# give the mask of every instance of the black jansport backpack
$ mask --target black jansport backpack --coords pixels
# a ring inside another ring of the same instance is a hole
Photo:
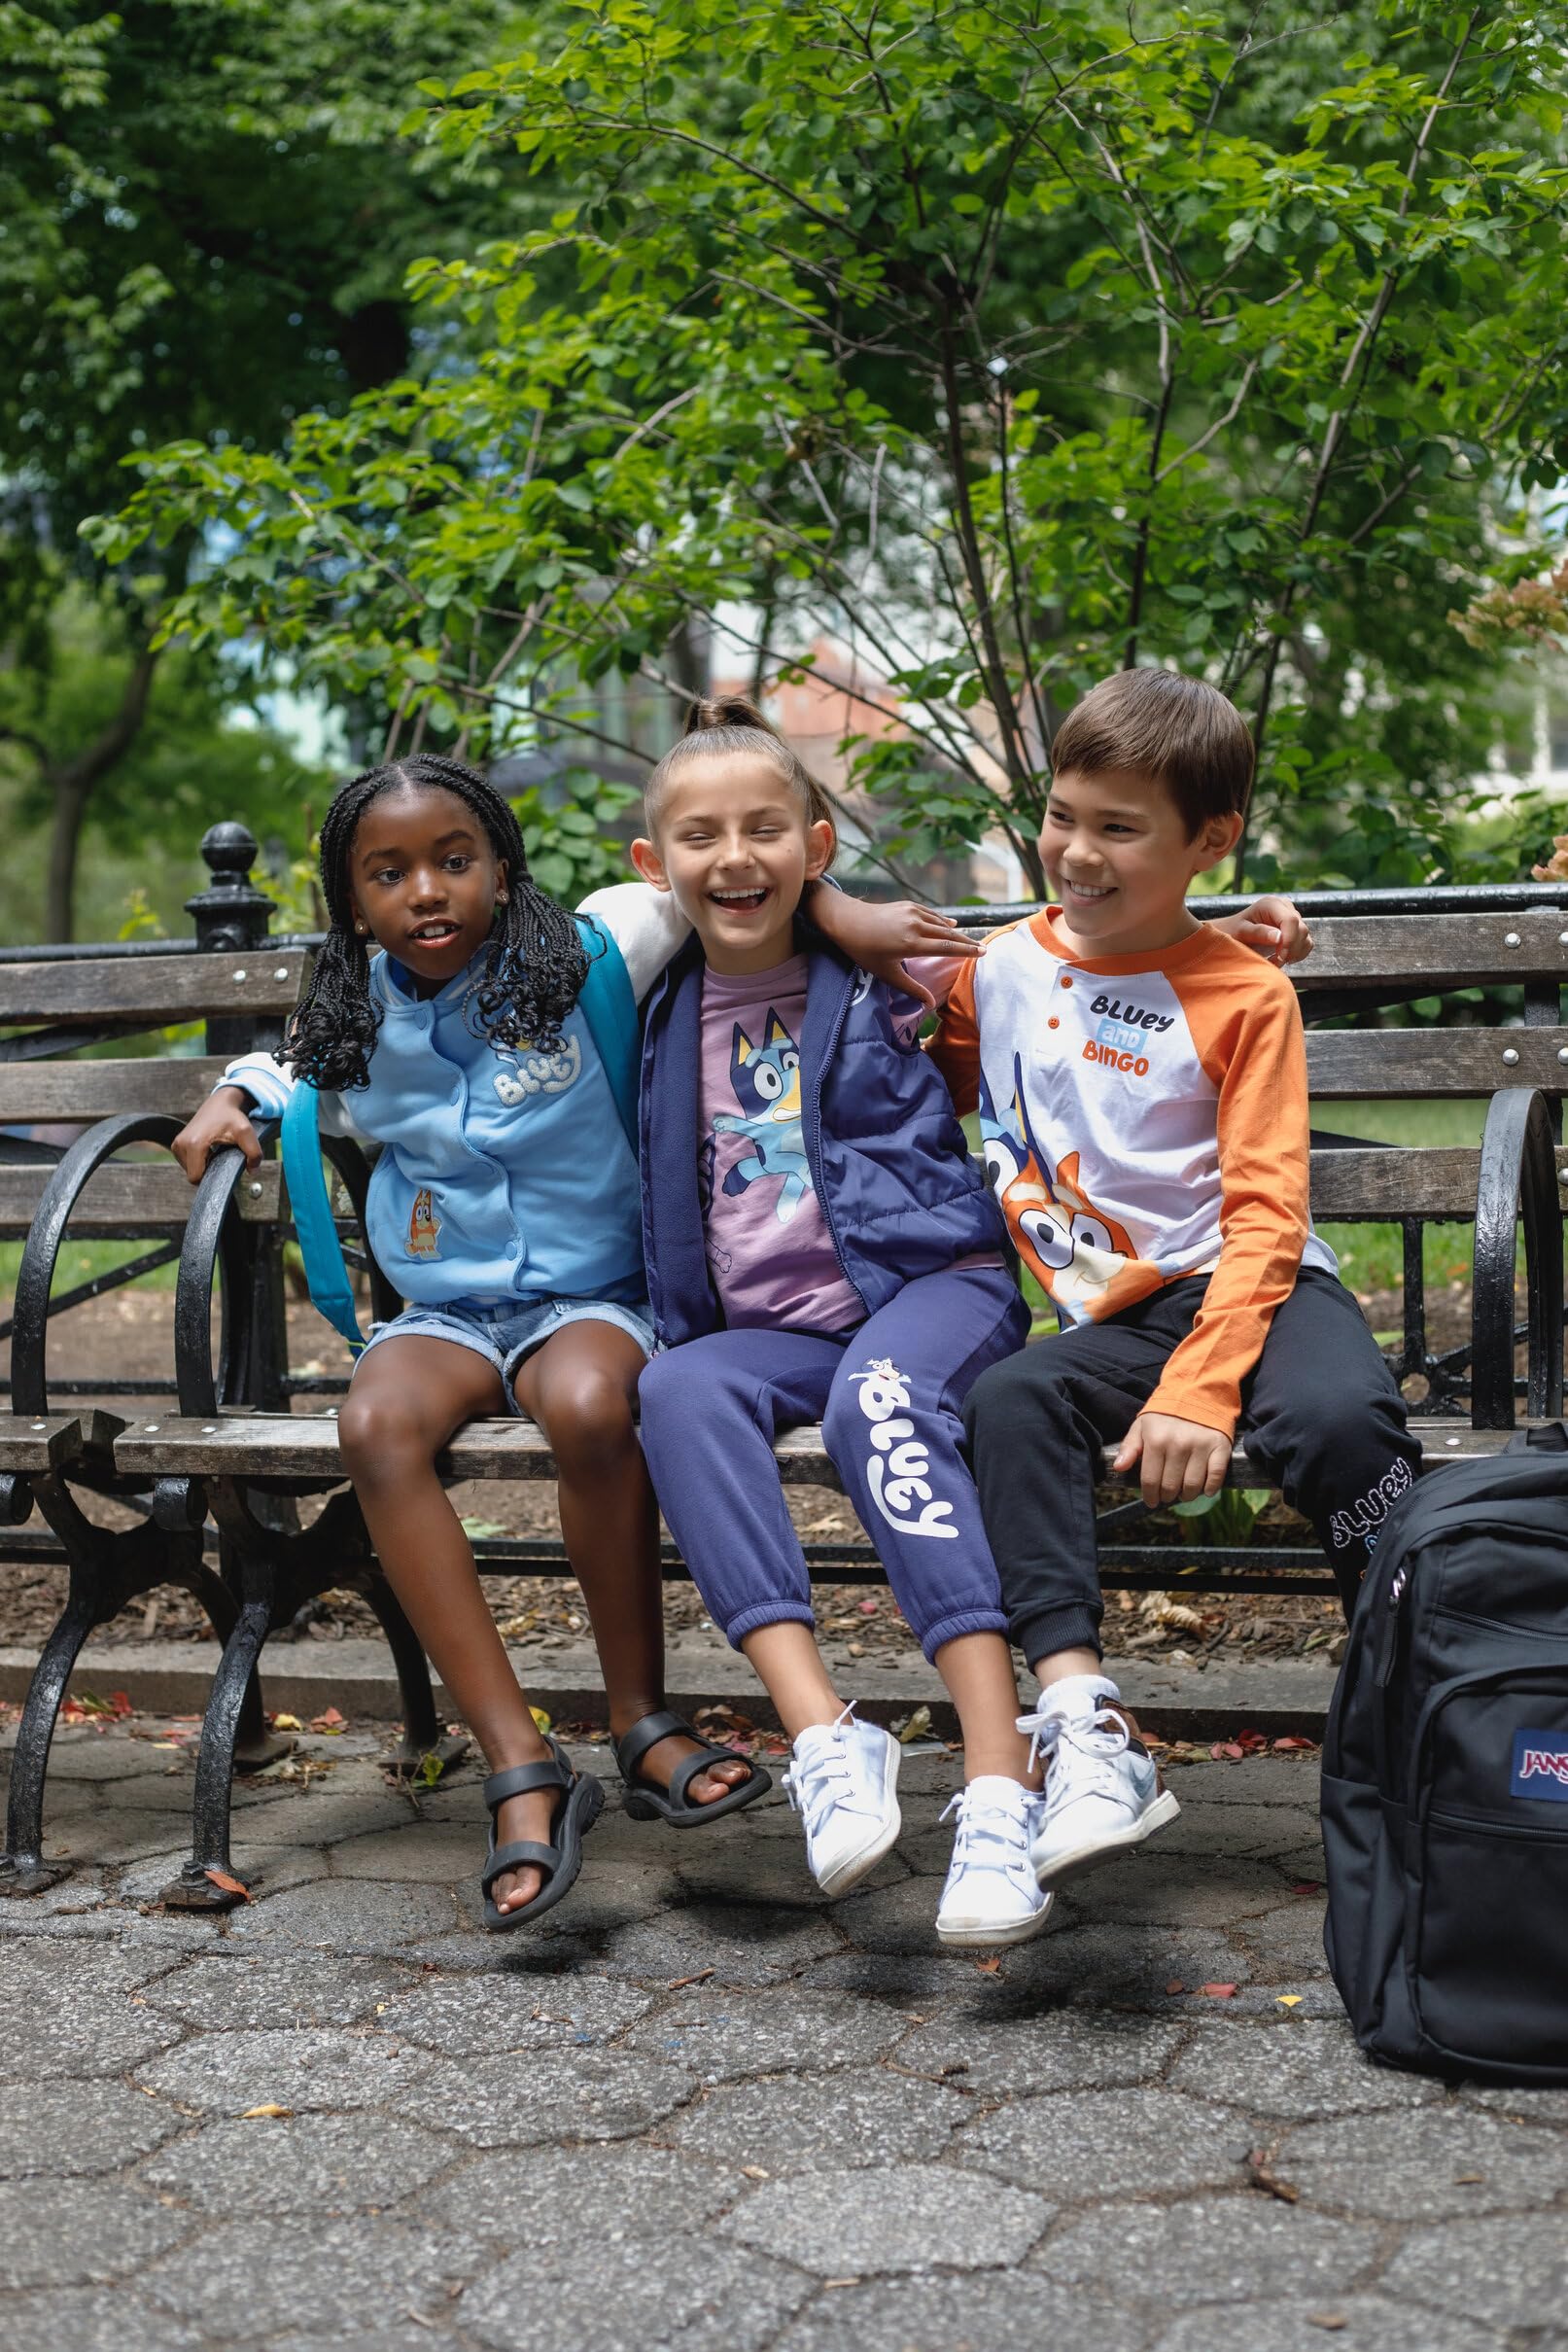
[[[1324,1741],[1322,1813],[1328,1885],[1327,1958],[1360,2044],[1373,2057],[1426,2073],[1520,2085],[1568,2084],[1568,1429],[1560,1422],[1520,1434],[1502,1457],[1446,1469],[1418,1483],[1389,1514],[1363,1584]]]

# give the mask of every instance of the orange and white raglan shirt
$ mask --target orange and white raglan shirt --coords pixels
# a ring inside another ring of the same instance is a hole
[[[983,958],[960,965],[931,1047],[961,1113],[979,1107],[985,1160],[1020,1256],[1069,1323],[1101,1319],[1185,1277],[1210,1277],[1193,1331],[1175,1348],[1147,1408],[1234,1434],[1242,1383],[1257,1363],[1273,1312],[1290,1293],[1303,1264],[1337,1273],[1335,1255],[1309,1226],[1307,1096],[1304,1033],[1294,990],[1280,971],[1208,924],[1166,951],[1082,959],[1062,943],[1054,908],[991,935]]]

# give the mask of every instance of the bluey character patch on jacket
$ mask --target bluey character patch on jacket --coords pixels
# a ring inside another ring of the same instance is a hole
[[[433,1192],[430,1187],[423,1187],[416,1191],[411,1208],[406,1245],[406,1253],[413,1257],[436,1258],[439,1256],[438,1244],[440,1221],[435,1210]]]
[[[756,1045],[746,1035],[740,1023],[734,1024],[730,1076],[741,1117],[719,1112],[714,1119],[714,1134],[737,1134],[751,1143],[752,1150],[727,1170],[721,1190],[733,1198],[763,1178],[783,1179],[773,1210],[778,1222],[788,1223],[813,1186],[803,1135],[798,1046],[773,1007],[769,1007],[763,1043]]]

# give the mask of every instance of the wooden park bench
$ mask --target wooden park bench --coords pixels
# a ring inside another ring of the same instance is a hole
[[[1319,944],[1295,974],[1308,1024],[1340,1022],[1388,1006],[1485,986],[1522,989],[1522,1027],[1315,1028],[1307,1037],[1313,1104],[1487,1097],[1491,1105],[1479,1148],[1403,1147],[1314,1130],[1311,1201],[1319,1221],[1399,1223],[1404,1234],[1404,1314],[1394,1371],[1428,1387],[1413,1416],[1429,1467],[1500,1450],[1522,1403],[1532,1421],[1561,1413],[1563,1347],[1560,1108],[1568,1074],[1559,995],[1568,970],[1568,914],[1548,885],[1418,894],[1324,894],[1303,898]],[[275,1162],[251,1178],[237,1151],[216,1154],[185,1225],[176,1306],[175,1405],[93,1433],[110,1450],[121,1492],[152,1494],[154,1521],[190,1559],[211,1511],[229,1620],[204,1725],[195,1787],[193,1853],[166,1898],[190,1908],[220,1908],[235,1899],[210,1874],[228,1876],[228,1786],[263,1640],[322,1591],[353,1583],[367,1591],[389,1634],[404,1696],[404,1754],[438,1746],[425,1660],[374,1566],[340,1459],[331,1396],[348,1379],[289,1373],[279,1285],[256,1270],[274,1267],[289,1218]],[[1136,1498],[1102,1514],[1104,1582],[1159,1590],[1176,1584],[1225,1592],[1336,1591],[1315,1547],[1187,1546],[1135,1539],[1147,1513]],[[1420,1234],[1434,1220],[1474,1223],[1474,1303],[1469,1342],[1438,1352],[1429,1346]],[[455,1437],[440,1466],[454,1480],[553,1478],[555,1465],[540,1430],[511,1417],[470,1424]],[[359,1236],[366,1165],[350,1145],[327,1144],[344,1234],[357,1241],[378,1316],[399,1304]],[[551,1574],[567,1566],[559,1541],[490,1539],[475,1544],[482,1570]],[[796,1429],[779,1441],[780,1473],[790,1484],[838,1487],[816,1429]],[[839,1583],[883,1580],[867,1543],[808,1543],[812,1572]],[[1523,1224],[1527,1311],[1516,1314],[1516,1236]],[[955,910],[978,929],[1030,909]],[[314,1524],[301,1528],[296,1506],[306,1495],[328,1497]],[[1231,1483],[1265,1484],[1237,1448]],[[218,1346],[212,1340],[214,1293],[224,1300]],[[214,1053],[237,1050],[208,1028]],[[666,1574],[684,1573],[667,1545]],[[46,1402],[41,1377],[27,1399]]]

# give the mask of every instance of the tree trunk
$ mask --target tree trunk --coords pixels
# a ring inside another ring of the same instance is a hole
[[[74,935],[74,897],[80,836],[90,797],[97,783],[127,754],[143,723],[158,654],[145,647],[134,657],[118,710],[93,741],[66,762],[46,766],[44,780],[53,806],[47,884],[45,936],[50,941],[69,941]]]

